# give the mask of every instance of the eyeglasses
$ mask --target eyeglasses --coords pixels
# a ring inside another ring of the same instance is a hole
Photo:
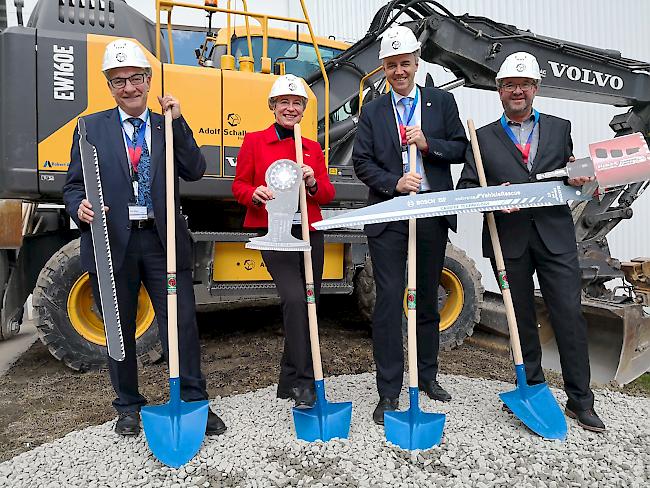
[[[522,91],[527,92],[531,90],[538,85],[534,84],[536,83],[529,82],[517,83],[519,84],[512,83],[508,83],[501,85],[501,88],[507,92],[514,92],[518,86]]]
[[[132,86],[136,86],[141,85],[145,82],[146,77],[146,73],[139,73],[131,76],[127,78],[122,78],[118,77],[108,80],[108,81],[112,88],[119,89],[124,88],[126,85],[127,79]]]

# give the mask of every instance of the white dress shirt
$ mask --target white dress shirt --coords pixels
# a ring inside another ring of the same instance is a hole
[[[430,190],[430,186],[424,171],[421,152],[417,149],[416,154],[416,170],[422,177],[420,191],[426,191]],[[417,106],[415,108],[412,119],[408,125],[411,126],[421,126],[422,91],[420,93]],[[401,147],[401,136],[399,133],[399,121],[396,110],[404,105],[399,101],[405,97],[394,91],[393,92],[395,104],[398,106],[393,105],[394,115],[398,134],[398,138]],[[407,96],[411,98],[411,105],[415,100],[415,96],[419,86],[415,85],[411,91]],[[408,151],[406,152],[401,152],[402,157],[403,167],[406,167],[408,160]],[[408,112],[402,119],[405,124],[407,123]]]

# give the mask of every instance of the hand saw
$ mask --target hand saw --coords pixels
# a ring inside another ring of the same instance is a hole
[[[78,120],[79,143],[86,197],[91,204],[94,211],[95,217],[90,225],[100,294],[101,308],[105,331],[107,348],[109,356],[117,361],[122,361],[125,357],[124,345],[119,312],[107,224],[100,174],[98,158],[96,148],[87,141],[85,122],[81,116]]]
[[[557,180],[548,182],[517,184],[505,186],[482,187],[438,192],[422,193],[410,196],[402,196],[352,211],[314,223],[313,227],[320,230],[402,220],[478,212],[488,212],[517,207],[524,208],[560,205],[572,200],[590,200],[593,195],[583,193],[580,188],[567,186]]]

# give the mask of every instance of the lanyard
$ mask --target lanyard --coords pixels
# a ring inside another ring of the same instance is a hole
[[[128,151],[129,157],[133,171],[137,173],[139,163],[142,152],[146,131],[146,127],[149,117],[149,113],[148,109],[143,123],[137,130],[134,125],[133,127],[137,134],[135,144],[124,129],[124,120],[121,120],[121,125]]]
[[[533,126],[527,140],[525,147],[521,145],[511,129],[508,124],[504,113],[502,116],[501,119],[501,124],[504,130],[509,137],[522,154],[524,164],[527,165],[533,136],[536,124],[538,123],[540,115],[539,112],[533,109],[533,118],[534,116]]]
[[[414,100],[405,124],[403,120],[398,109],[393,90],[391,90],[391,96],[394,108],[398,119],[401,142],[403,150],[406,146],[406,126],[408,126],[413,118],[416,107],[419,100],[419,88],[416,88],[416,92]]]

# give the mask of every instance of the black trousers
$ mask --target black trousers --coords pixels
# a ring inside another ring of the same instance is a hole
[[[141,282],[150,296],[158,323],[158,330],[165,359],[168,359],[166,268],[166,253],[155,229],[133,229],[131,233],[123,265],[115,274],[115,279],[125,350],[125,359],[118,362],[108,356],[108,365],[111,382],[117,396],[113,403],[114,408],[119,412],[139,411],[140,407],[147,403],[145,398],[139,393],[135,333],[138,294]],[[190,401],[207,399],[206,382],[200,368],[200,348],[195,310],[195,303],[191,270],[177,271],[179,369],[181,385],[181,396],[183,400]],[[98,284],[96,274],[90,274],[95,301],[101,310]]]
[[[380,397],[398,398],[401,390],[404,371],[404,360],[402,334],[402,313],[405,284],[405,274],[408,244],[408,221],[390,222],[378,237],[367,237],[376,287],[376,299],[373,317],[373,351],[377,372],[377,389]],[[417,276],[417,291],[416,304],[419,382],[436,380],[438,368],[439,335],[438,288],[444,260],[448,231],[447,219],[435,217],[417,220],[417,250],[416,254]]]
[[[310,344],[305,285],[304,264],[303,252],[273,251],[262,251],[262,256],[267,268],[273,279],[280,297],[283,317],[284,337],[284,349],[280,365],[279,388],[308,387],[313,387],[314,377]],[[319,301],[322,278],[324,257],[324,236],[322,231],[312,231],[310,234],[312,262],[316,303]],[[301,229],[300,225],[294,225],[291,230],[294,237],[301,238]]]
[[[541,364],[542,352],[539,339],[535,307],[533,274],[536,270],[542,295],[550,316],[550,321],[556,338],[565,388],[568,398],[567,406],[574,411],[593,408],[594,398],[589,386],[590,376],[587,336],[587,325],[581,310],[581,275],[576,250],[563,254],[552,254],[546,247],[535,229],[530,235],[529,243],[523,255],[514,259],[504,258],[508,280],[515,310],[527,380],[530,385],[546,382]],[[496,269],[494,259],[492,268]]]

